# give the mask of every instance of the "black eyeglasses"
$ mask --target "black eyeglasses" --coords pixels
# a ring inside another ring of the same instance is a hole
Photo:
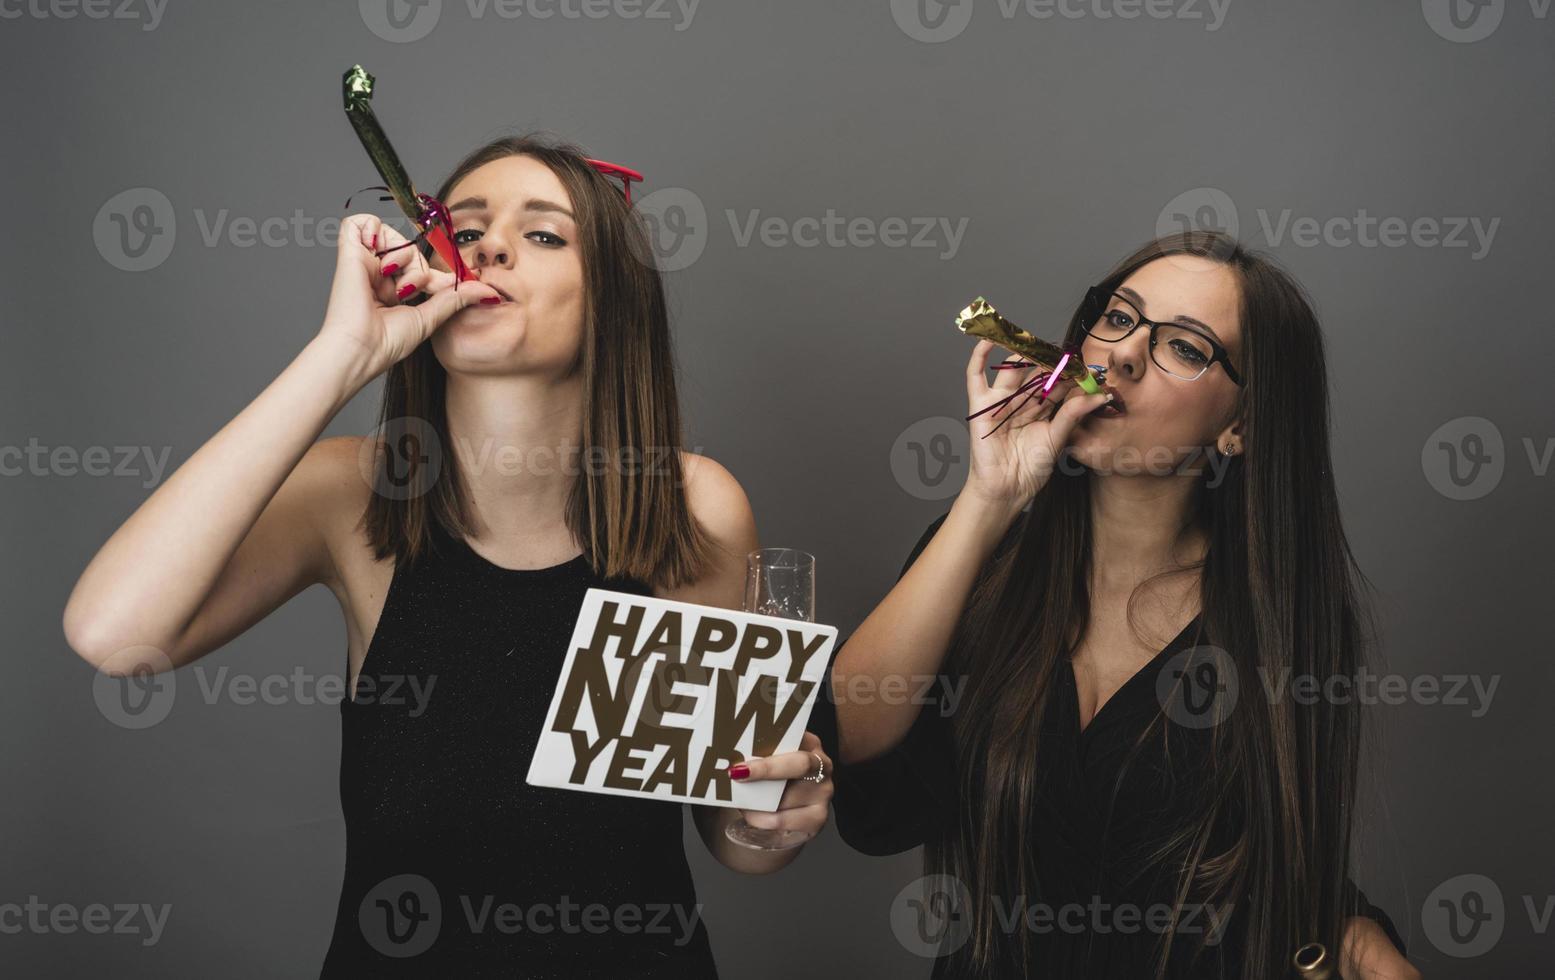
[[[1196,380],[1216,362],[1221,363],[1228,377],[1239,387],[1243,383],[1224,346],[1206,333],[1187,324],[1174,322],[1163,323],[1146,319],[1131,301],[1099,285],[1090,287],[1082,307],[1081,322],[1086,334],[1100,341],[1114,343],[1129,337],[1141,324],[1149,327],[1149,346],[1152,359],[1166,373],[1185,380]]]

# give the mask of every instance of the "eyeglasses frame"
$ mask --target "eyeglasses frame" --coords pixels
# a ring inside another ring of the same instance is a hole
[[[1089,287],[1081,308],[1081,327],[1085,334],[1103,343],[1117,343],[1132,335],[1140,326],[1148,326],[1150,331],[1150,345],[1153,362],[1159,326],[1168,325],[1188,330],[1204,338],[1212,347],[1212,356],[1201,372],[1189,381],[1199,380],[1216,362],[1220,363],[1229,379],[1239,387],[1243,386],[1242,377],[1232,364],[1227,349],[1212,336],[1188,324],[1172,321],[1163,322],[1147,319],[1134,302],[1116,291],[1099,284]],[[1114,297],[1130,306],[1138,315],[1135,323],[1122,337],[1104,338],[1092,334],[1091,329],[1106,312],[1108,301]],[[1166,371],[1174,377],[1182,377]]]

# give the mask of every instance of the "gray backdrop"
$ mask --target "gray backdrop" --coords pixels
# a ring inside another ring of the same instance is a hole
[[[357,61],[379,76],[378,113],[426,191],[466,149],[499,133],[544,128],[641,170],[672,292],[690,445],[727,464],[752,498],[764,543],[807,547],[819,556],[820,618],[848,632],[866,615],[964,473],[964,340],[950,325],[955,310],[981,292],[1038,332],[1055,332],[1087,284],[1140,241],[1186,223],[1227,227],[1279,257],[1313,293],[1330,340],[1336,474],[1359,563],[1381,589],[1386,664],[1414,692],[1376,710],[1388,737],[1374,776],[1362,885],[1395,916],[1428,975],[1520,978],[1549,971],[1552,880],[1548,726],[1552,420],[1543,386],[1550,357],[1552,24],[1546,0],[1303,3],[1097,0],[1033,3],[674,3],[572,0],[287,3],[7,0],[0,4],[6,200],[3,417],[8,682],[4,686],[0,970],[24,976],[309,976],[318,971],[343,871],[336,706],[316,703],[318,677],[340,673],[345,633],[332,595],[315,587],[178,679],[176,702],[158,724],[133,730],[63,640],[59,618],[70,587],[93,552],[161,480],[265,387],[318,328],[333,267],[333,226],[347,193],[377,181],[341,112],[339,76]],[[831,831],[777,877],[742,879],[715,865],[688,832],[688,846],[721,968],[728,977],[926,976],[928,965],[890,925],[919,854],[875,861],[852,853]],[[125,903],[169,911],[158,933],[142,917],[89,931],[77,918]],[[332,423],[327,435],[368,432],[381,390],[375,383]],[[272,675],[302,676],[254,704],[235,691]]]

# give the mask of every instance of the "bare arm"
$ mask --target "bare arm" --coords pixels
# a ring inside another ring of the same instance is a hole
[[[872,697],[848,698],[848,689],[879,691],[898,677],[908,682],[937,675],[979,571],[1015,517],[1007,509],[962,492],[936,534],[900,580],[846,642],[834,665],[833,682],[837,710],[840,765],[863,761],[888,751],[908,733],[921,707],[910,699]]]
[[[926,678],[938,674],[979,571],[1015,518],[1050,477],[1060,452],[1083,414],[1105,404],[1104,395],[1075,394],[1072,382],[1057,384],[1046,402],[1018,400],[1000,411],[981,415],[970,423],[971,472],[944,523],[907,572],[847,641],[834,664],[832,683],[837,712],[839,762],[844,765],[870,759],[891,749],[906,736],[922,706],[900,698],[849,698],[849,686],[878,692],[887,680]],[[983,340],[973,348],[966,370],[968,403],[973,413],[1012,393],[1035,373],[1033,369],[1002,370],[996,383],[987,383],[984,364],[993,345]]]
[[[210,439],[135,511],[98,551],[75,585],[64,612],[64,632],[72,648],[100,669],[119,674],[140,666],[155,669],[180,666],[227,642],[304,588],[331,575],[328,549],[312,514],[312,495],[322,468],[297,466],[328,422],[358,389],[343,351],[315,340],[245,409]],[[218,600],[220,616],[197,623],[209,597]]]
[[[119,527],[85,568],[65,606],[62,625],[68,643],[81,657],[108,673],[127,673],[139,667],[157,670],[183,665],[230,640],[311,583],[330,580],[334,572],[319,514],[326,494],[339,486],[338,445],[310,448],[334,414],[366,383],[409,352],[461,306],[496,293],[487,285],[466,282],[455,295],[424,262],[412,263],[401,276],[433,292],[428,302],[411,308],[396,305],[396,281],[380,272],[388,262],[374,255],[373,242],[386,246],[404,239],[371,215],[352,215],[343,224],[329,308],[320,332],[256,399],[206,443]]]

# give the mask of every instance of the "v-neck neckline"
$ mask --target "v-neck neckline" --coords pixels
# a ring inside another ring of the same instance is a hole
[[[1147,675],[1153,678],[1158,672],[1155,668],[1163,660],[1179,649],[1185,637],[1197,627],[1202,616],[1202,611],[1194,616],[1162,649],[1130,675],[1095,711],[1088,723],[1081,725],[1078,685],[1072,659],[1066,657],[1063,662],[1075,710],[1069,732],[1076,740],[1086,740],[1097,728],[1097,724],[1113,705],[1127,696],[1131,698],[1135,696],[1132,692]]]

